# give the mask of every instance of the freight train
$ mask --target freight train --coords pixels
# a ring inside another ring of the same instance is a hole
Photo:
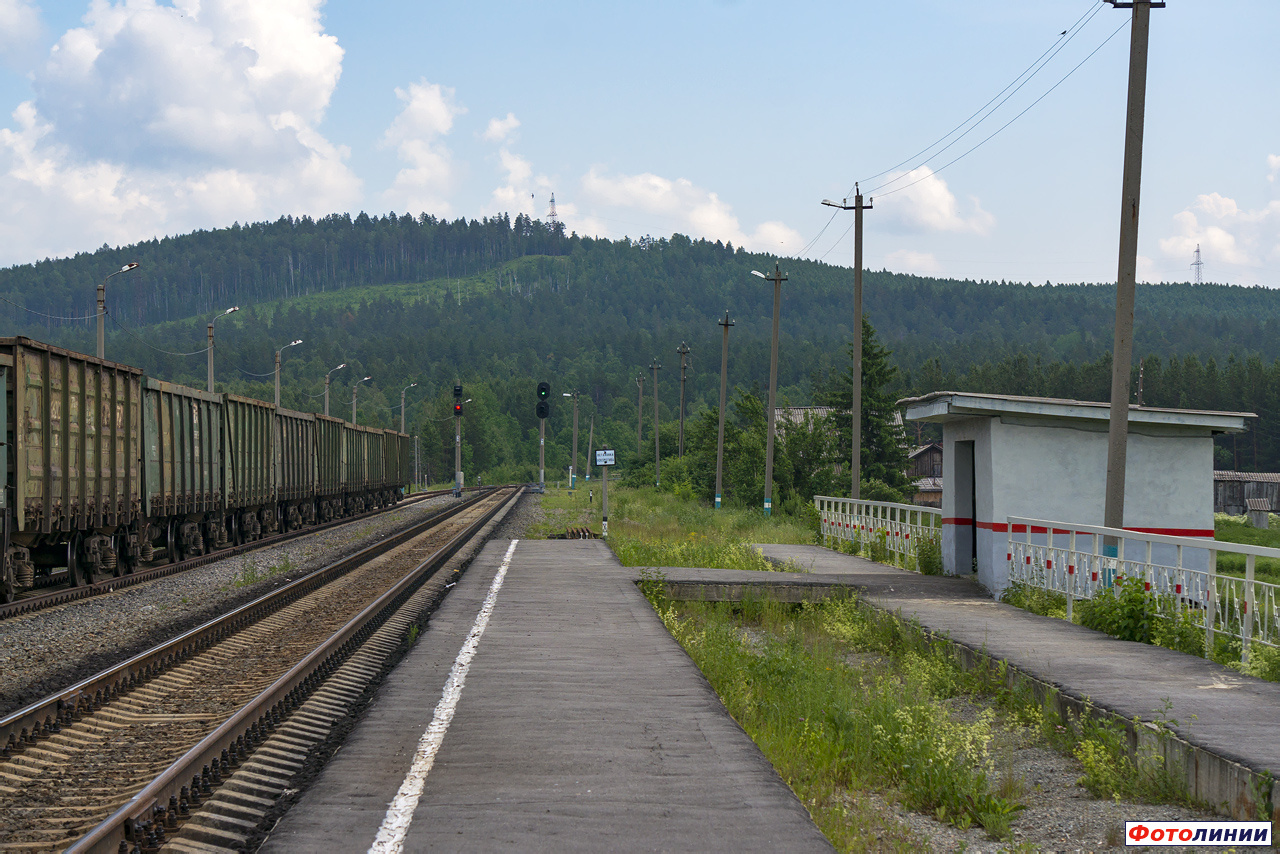
[[[141,369],[77,353],[21,337],[0,339],[0,409],[4,446],[0,459],[0,516],[3,540],[0,602],[8,602],[22,590],[47,583],[64,569],[73,586],[132,571],[141,563],[164,557],[173,562],[275,533],[395,504],[412,478],[410,437],[396,431],[364,427],[326,416],[292,411],[240,395],[211,393],[146,377]]]

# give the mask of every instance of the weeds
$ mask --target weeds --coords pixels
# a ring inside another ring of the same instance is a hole
[[[285,552],[279,563],[262,570],[250,562],[247,557],[242,560],[242,570],[233,582],[233,586],[237,588],[248,587],[281,574],[286,574],[294,570],[289,554]]]

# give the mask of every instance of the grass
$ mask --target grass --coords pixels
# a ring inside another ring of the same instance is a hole
[[[1214,540],[1280,549],[1280,527],[1254,528],[1245,517],[1237,517],[1215,514]],[[1280,584],[1280,560],[1260,557],[1255,560],[1255,579],[1274,584]],[[1241,555],[1218,553],[1217,568],[1220,573],[1243,576],[1245,572],[1245,557]]]
[[[665,624],[704,673],[728,709],[781,773],[838,851],[928,849],[928,840],[915,839],[890,813],[873,809],[874,795],[962,829],[980,825],[992,839],[1007,840],[1029,789],[1012,767],[1012,758],[993,747],[998,742],[1051,746],[1082,761],[1082,784],[1098,797],[1185,803],[1185,794],[1154,756],[1130,757],[1123,725],[1071,718],[1064,720],[1024,688],[1009,689],[1003,663],[968,672],[918,627],[851,599],[799,606],[767,602],[723,603],[676,603],[663,598],[661,578],[652,574],[642,585]],[[954,712],[959,703],[978,710],[962,719]]]
[[[244,588],[279,575],[288,573],[294,569],[289,554],[285,553],[279,563],[261,571],[246,558],[242,562],[242,571],[231,584],[237,588]]]
[[[717,510],[651,487],[610,490],[610,545],[625,566],[676,566],[757,570],[774,570],[780,568],[765,560],[761,552],[750,545],[756,543],[813,544],[814,534],[805,521],[783,516],[764,517],[760,511],[722,508]],[[782,568],[801,572],[797,565]]]

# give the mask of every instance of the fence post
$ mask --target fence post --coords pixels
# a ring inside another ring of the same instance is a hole
[[[1066,618],[1068,622],[1073,622],[1073,609],[1075,580],[1079,573],[1078,558],[1076,551],[1076,531],[1072,529],[1069,535],[1069,556],[1068,561]]]
[[[1207,582],[1204,593],[1205,601],[1205,627],[1206,631],[1205,652],[1206,659],[1210,659],[1214,643],[1214,625],[1217,613],[1217,582],[1216,561],[1217,551],[1209,548],[1208,553]]]
[[[1256,556],[1252,554],[1247,554],[1244,594],[1244,611],[1241,628],[1242,641],[1241,664],[1247,664],[1249,659],[1249,650],[1254,617],[1255,603],[1254,588]]]

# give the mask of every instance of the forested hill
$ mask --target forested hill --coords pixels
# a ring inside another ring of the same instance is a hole
[[[646,376],[645,397],[652,396],[650,363],[657,359],[664,420],[677,411],[680,341],[693,348],[686,392],[691,411],[714,404],[718,395],[722,317],[732,316],[730,384],[757,391],[767,384],[772,287],[750,271],[772,272],[776,258],[680,235],[611,241],[566,234],[560,225],[504,216],[475,221],[359,214],[239,225],[0,270],[0,335],[21,334],[92,352],[95,285],[129,260],[141,266],[108,282],[108,356],[163,378],[204,386],[205,328],[211,317],[236,304],[243,310],[219,321],[215,364],[219,387],[270,399],[273,351],[299,337],[305,342],[283,355],[282,400],[287,407],[319,410],[325,372],[344,362],[350,366],[333,375],[333,412],[348,412],[352,381],[373,376],[358,392],[362,422],[398,424],[399,389],[417,381],[406,407],[413,433],[446,412],[447,390],[461,378],[496,433],[475,439],[475,459],[500,458],[537,430],[525,392],[543,378],[560,392],[580,390],[605,440],[622,449],[634,439],[638,375]],[[899,371],[891,390],[904,395],[947,388],[1106,399],[1115,287],[1106,285],[1044,285],[935,279],[879,271],[865,276],[865,310]],[[1138,287],[1135,356],[1146,356],[1147,403],[1257,410],[1265,430],[1248,439],[1250,454],[1225,465],[1280,468],[1280,435],[1272,426],[1280,416],[1280,293],[1262,288],[1174,284]],[[852,315],[852,271],[818,262],[783,259],[780,384],[784,401],[811,403],[836,371],[847,369]]]
[[[231,305],[250,305],[372,285],[460,281],[464,298],[476,294],[474,277],[531,300],[548,293],[569,293],[584,323],[609,320],[651,330],[707,323],[725,311],[750,317],[769,312],[769,285],[749,276],[749,270],[773,266],[773,258],[683,237],[611,241],[565,235],[563,228],[520,216],[449,222],[425,215],[371,217],[363,213],[233,226],[0,270],[1,315],[10,329],[47,337],[67,323],[83,328],[84,322],[50,319],[92,317],[96,282],[128,260],[141,262],[138,270],[111,280],[109,303],[120,323],[137,326],[213,314]],[[1073,362],[1093,360],[1110,350],[1115,291],[1111,285],[1043,285],[917,277],[881,271],[865,275],[865,305],[882,338],[895,350],[899,365],[910,370],[931,356],[944,356],[960,367],[1020,351]],[[1176,284],[1138,287],[1135,353],[1261,356],[1269,362],[1280,355],[1280,293],[1261,287]],[[845,268],[788,258],[784,324],[795,335],[822,342],[845,339],[851,327],[851,273]],[[537,257],[542,263],[506,271],[511,262]]]

